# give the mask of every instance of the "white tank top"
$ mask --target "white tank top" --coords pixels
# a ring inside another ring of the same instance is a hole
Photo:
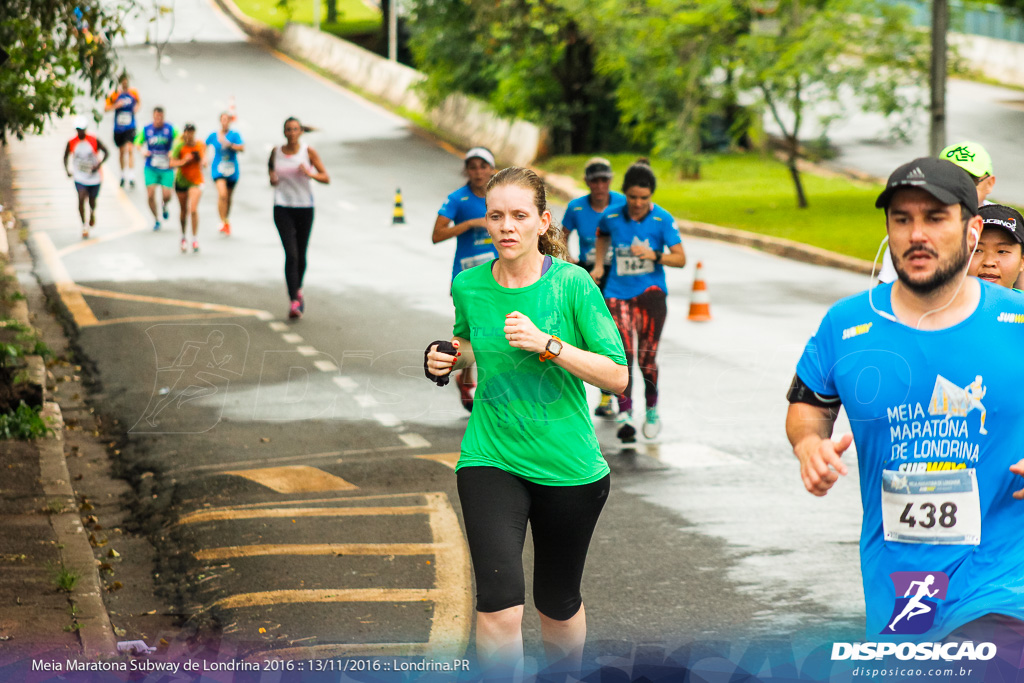
[[[70,141],[72,173],[74,181],[83,185],[97,185],[101,183],[102,177],[100,170],[93,172],[92,167],[100,161],[97,153],[98,147],[95,137],[87,134],[84,139],[79,139],[77,136]]]
[[[313,196],[310,183],[311,179],[299,170],[299,166],[304,166],[311,172],[315,172],[311,165],[308,153],[308,146],[300,143],[300,147],[296,154],[288,155],[283,150],[283,146],[277,147],[275,151],[274,170],[278,176],[278,183],[275,187],[274,205],[286,207],[305,208],[314,206]]]

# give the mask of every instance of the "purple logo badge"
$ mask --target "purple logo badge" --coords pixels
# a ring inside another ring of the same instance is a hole
[[[889,575],[894,584],[896,597],[893,611],[887,626],[883,629],[882,633],[916,635],[925,633],[933,626],[938,601],[946,599],[949,580],[944,572],[895,572]]]

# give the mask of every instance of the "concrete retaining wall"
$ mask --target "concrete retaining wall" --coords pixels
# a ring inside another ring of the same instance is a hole
[[[1020,43],[973,35],[950,34],[949,42],[956,47],[969,68],[999,82],[1024,87],[1024,43]]]
[[[391,104],[425,116],[446,138],[464,148],[482,145],[492,150],[498,159],[517,165],[527,165],[536,159],[544,138],[543,130],[536,125],[525,121],[504,119],[495,115],[481,102],[459,95],[450,96],[437,109],[428,109],[414,87],[425,78],[421,73],[402,64],[394,63],[351,43],[303,25],[289,24],[283,32],[278,47],[285,52],[317,65],[346,83],[378,97]]]
[[[436,109],[428,109],[414,87],[425,78],[423,74],[402,64],[394,63],[347,41],[302,25],[288,24],[282,33],[243,14],[232,0],[214,0],[248,35],[258,41],[315,65],[333,75],[343,82],[381,99],[389,104],[423,116],[449,141],[465,149],[480,145],[489,148],[501,162],[514,165],[529,165],[540,155],[546,142],[546,133],[543,128],[529,122],[498,117],[482,102],[460,95],[450,96]]]

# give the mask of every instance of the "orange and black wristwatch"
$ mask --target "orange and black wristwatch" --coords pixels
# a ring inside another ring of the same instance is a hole
[[[561,353],[563,346],[562,342],[557,336],[552,336],[546,344],[544,352],[539,356],[539,360],[542,362],[549,360],[557,356]]]

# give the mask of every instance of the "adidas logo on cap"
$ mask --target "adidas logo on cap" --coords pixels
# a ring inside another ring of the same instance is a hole
[[[919,180],[925,180],[925,176],[919,167],[915,167],[904,179],[908,181]]]

